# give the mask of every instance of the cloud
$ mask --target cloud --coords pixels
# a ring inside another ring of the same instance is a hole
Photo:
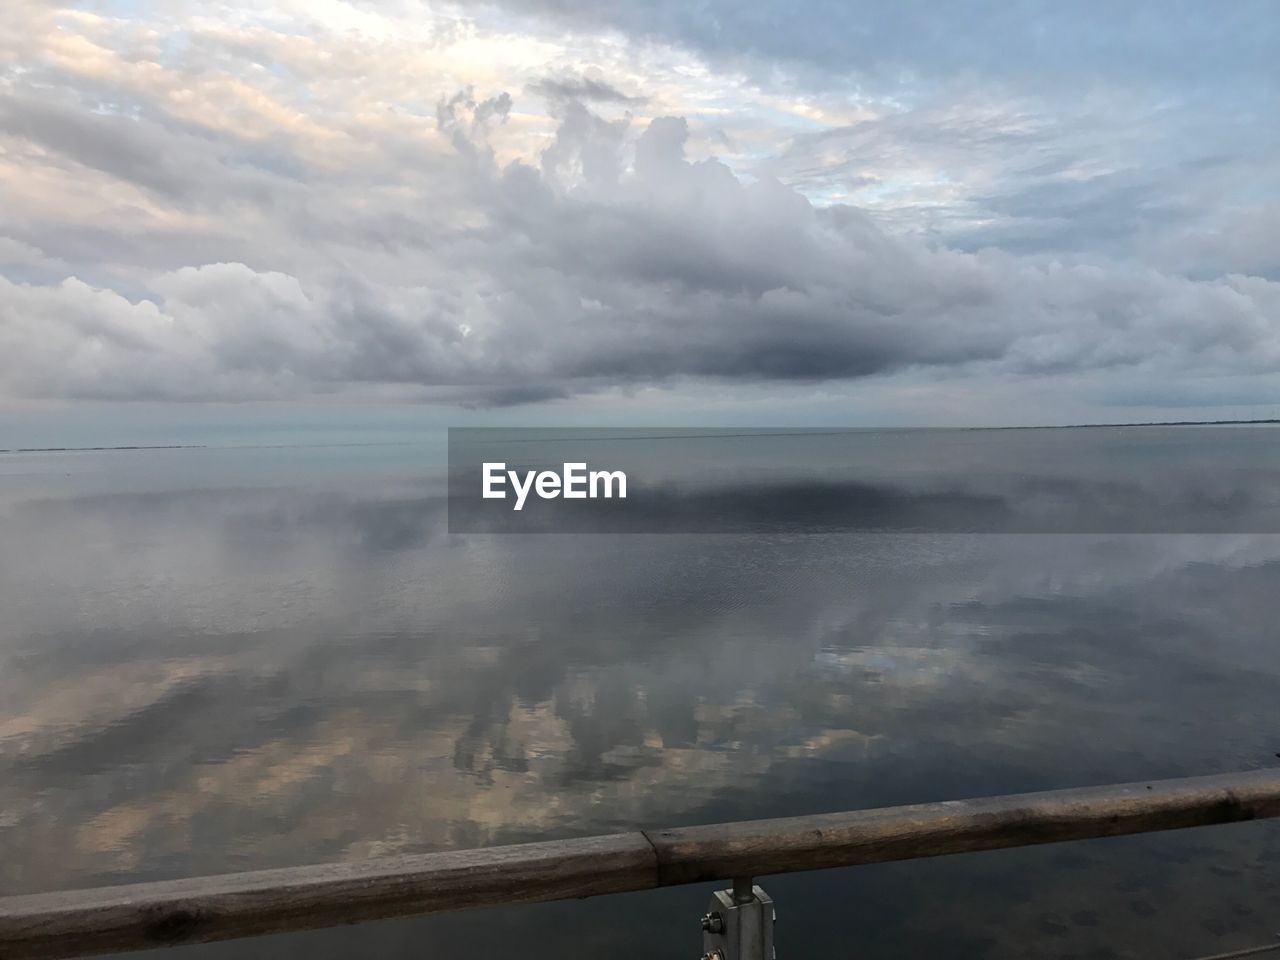
[[[564,76],[559,78],[547,77],[530,84],[529,89],[533,92],[553,100],[575,100],[591,103],[607,103],[634,104],[644,102],[645,97],[629,96],[603,80],[587,77]]]
[[[484,139],[488,123],[508,114],[510,99],[463,96],[443,100],[439,119],[455,147],[429,211],[408,205],[399,210],[413,242],[376,269],[303,269],[290,273],[222,262],[140,276],[137,298],[72,278],[52,287],[0,281],[0,385],[13,396],[194,399],[298,396],[310,393],[393,388],[408,396],[474,404],[512,403],[693,378],[745,382],[807,382],[864,377],[912,368],[1038,374],[1120,367],[1262,371],[1280,364],[1280,283],[1238,275],[1205,282],[1124,265],[1029,260],[1001,251],[959,252],[888,234],[855,208],[816,205],[772,178],[746,183],[718,160],[687,160],[688,122],[677,117],[658,118],[636,134],[573,103],[537,169],[520,162],[499,166]],[[316,223],[315,243],[333,247],[354,224]],[[370,222],[387,211],[366,198]]]
[[[632,42],[544,10],[526,23],[497,12],[414,21],[388,8],[338,6],[276,20],[220,7],[207,19],[76,14],[18,4],[30,43],[0,48],[0,395],[12,398],[235,399],[347,394],[480,405],[510,404],[653,386],[684,390],[765,383],[803,385],[902,374],[920,384],[943,377],[1081,377],[1126,370],[1153,383],[1192,372],[1203,380],[1274,371],[1280,358],[1274,231],[1273,125],[1241,123],[1247,98],[1225,109],[1218,128],[1199,110],[1154,111],[1139,90],[1083,88],[1067,107],[1048,92],[972,75],[947,87],[872,77],[851,87],[829,70],[821,90],[776,58],[773,80],[654,41]],[[895,14],[878,27],[907,60],[942,40],[902,36]],[[179,47],[157,44],[159,26],[187,38]],[[764,58],[769,43],[742,42],[742,56]],[[660,5],[647,13],[651,27],[676,11]]]
[[[754,59],[760,72],[781,61],[814,67],[807,77],[812,83],[852,73],[864,77],[931,82],[975,72],[1007,79],[1046,78],[1075,87],[1080,76],[1167,83],[1189,78],[1215,86],[1277,75],[1273,53],[1278,29],[1268,0],[1243,0],[1223,10],[1184,0],[1135,0],[1120,14],[1104,0],[1087,0],[1068,9],[1047,0],[996,8],[983,0],[965,0],[941,5],[921,0],[886,5],[864,0],[817,0],[798,8],[769,0],[712,0],[694,5],[675,0],[620,4],[599,0],[569,3],[564,0],[501,0],[502,7],[533,19],[578,29],[616,29],[634,40],[646,39],[685,45],[724,62]]]

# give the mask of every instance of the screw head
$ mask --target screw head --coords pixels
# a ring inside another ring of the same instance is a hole
[[[717,912],[711,912],[701,917],[701,924],[703,931],[714,934],[722,933],[724,929],[724,922],[722,916]]]

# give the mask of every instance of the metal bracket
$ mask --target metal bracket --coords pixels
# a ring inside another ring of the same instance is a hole
[[[713,892],[706,914],[702,917],[703,941],[703,960],[776,960],[773,935],[776,915],[772,899],[748,877],[735,879],[733,889]]]

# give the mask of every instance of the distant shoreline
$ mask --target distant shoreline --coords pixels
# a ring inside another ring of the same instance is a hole
[[[1070,430],[1138,427],[1246,425],[1280,425],[1280,418],[1263,419],[1232,419],[1208,421],[1164,421],[1117,423],[959,427],[868,427],[846,428],[850,430],[899,430],[906,429],[979,431],[1024,430]],[[137,451],[192,449],[209,449],[208,444],[171,444],[167,445],[126,445],[112,446],[0,448],[0,454],[93,452]],[[301,444],[298,446],[329,446],[329,444]],[[340,446],[359,446],[364,444],[332,444]],[[271,444],[264,447],[278,448],[285,445]]]
[[[1232,419],[1208,421],[1162,421],[1127,423],[1067,424],[1057,425],[1023,426],[969,427],[958,429],[977,430],[1024,430],[1047,429],[1080,429],[1136,427],[1173,426],[1247,425],[1280,425],[1280,417],[1269,419]]]
[[[86,452],[125,451],[182,449],[205,449],[208,445],[198,444],[172,444],[168,445],[130,445],[108,446],[72,447],[33,447],[0,449],[0,453],[41,453]]]

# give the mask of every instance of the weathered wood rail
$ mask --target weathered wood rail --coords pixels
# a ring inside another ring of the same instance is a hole
[[[1241,773],[932,803],[810,816],[626,833],[616,835],[417,855],[55,893],[0,898],[0,960],[64,958],[300,930],[465,908],[576,898],[684,884],[1210,825],[1280,816],[1280,768]]]

